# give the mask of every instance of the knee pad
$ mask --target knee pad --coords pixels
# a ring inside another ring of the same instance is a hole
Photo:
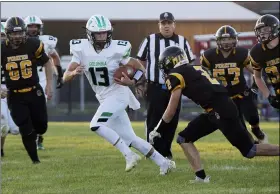
[[[99,129],[100,126],[95,126],[90,128],[92,132],[93,131],[94,132]]]
[[[254,157],[255,155],[256,157],[256,144],[252,145],[254,146],[249,150],[250,151],[245,154],[242,153],[243,156],[250,159]]]
[[[178,136],[176,142],[180,145],[183,143],[187,143],[185,138],[179,135]]]

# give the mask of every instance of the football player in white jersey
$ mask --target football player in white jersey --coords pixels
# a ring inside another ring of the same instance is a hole
[[[57,88],[58,89],[62,87],[63,83],[62,80],[63,72],[62,74],[62,69],[60,63],[60,58],[56,50],[57,38],[49,35],[43,35],[43,23],[39,17],[37,16],[27,16],[24,20],[27,26],[27,35],[33,37],[37,37],[42,41],[44,45],[44,49],[46,53],[52,60],[57,71],[58,76],[56,89]],[[38,74],[40,81],[40,85],[41,85],[43,89],[45,89],[46,83],[46,79],[45,68],[41,66],[40,68],[38,65]],[[37,149],[44,149],[43,142],[43,136],[39,134],[37,142]]]
[[[168,160],[161,155],[147,142],[137,136],[134,132],[127,114],[125,110],[128,105],[134,110],[140,108],[140,104],[135,97],[127,85],[132,85],[139,80],[146,70],[136,59],[130,57],[131,44],[127,41],[117,40],[112,40],[112,27],[110,21],[105,17],[101,15],[93,15],[87,22],[86,27],[87,39],[70,40],[70,51],[73,55],[72,59],[63,77],[64,82],[69,81],[78,74],[86,73],[85,74],[90,84],[95,93],[100,105],[90,123],[90,129],[97,134],[105,139],[118,149],[124,155],[126,162],[126,171],[130,170],[135,166],[140,158],[136,153],[132,152],[129,146],[132,146],[148,158],[151,158],[160,168],[160,174],[165,175],[170,169],[175,168],[175,162]],[[125,76],[120,80],[114,80],[113,74],[120,65],[131,65],[137,70],[132,80]]]
[[[19,133],[19,129],[17,125],[14,122],[10,114],[10,110],[8,109],[7,100],[6,95],[7,97],[7,89],[5,83],[4,71],[1,70],[1,157],[5,156],[4,155],[4,145],[6,137],[8,133],[9,132],[14,135],[20,134]],[[6,40],[6,36],[4,28],[5,24],[5,22],[1,22],[1,41],[5,41]]]

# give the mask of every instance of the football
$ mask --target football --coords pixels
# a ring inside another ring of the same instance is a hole
[[[113,76],[114,76],[114,78],[122,79],[120,78],[123,77],[122,72],[123,72],[131,79],[132,79],[136,71],[137,70],[133,67],[129,65],[123,65],[125,66],[120,66],[115,72]]]

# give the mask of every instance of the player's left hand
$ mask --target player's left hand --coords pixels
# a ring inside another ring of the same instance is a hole
[[[268,98],[269,102],[271,105],[273,107],[277,109],[280,109],[280,103],[279,99],[276,98],[278,97],[270,95]]]
[[[62,77],[58,77],[57,80],[57,82],[56,89],[60,89],[63,85],[63,81]]]
[[[154,143],[154,138],[157,137],[161,138],[160,132],[159,134],[156,130],[154,130],[150,132],[149,135],[149,142],[152,146]]]
[[[51,100],[53,93],[51,85],[47,84],[45,90],[47,97],[48,100]]]
[[[135,84],[135,80],[131,79],[123,72],[122,73],[123,77],[120,78],[122,79],[114,78],[114,81],[118,84],[125,86],[131,86]]]

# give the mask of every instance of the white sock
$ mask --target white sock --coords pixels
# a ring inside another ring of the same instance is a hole
[[[142,154],[146,156],[151,150],[152,149],[154,150],[152,154],[149,158],[153,161],[159,166],[161,166],[166,159],[159,153],[153,148],[153,146],[146,141],[138,137],[136,137],[133,141],[131,145],[136,149],[142,153]]]
[[[144,155],[146,156],[152,148],[153,148],[151,144],[150,144],[146,141],[137,136],[136,136],[132,142],[131,145],[133,147],[143,154]]]
[[[161,166],[166,160],[163,156],[154,149],[154,151],[150,157],[150,159],[154,161],[158,166]]]
[[[100,126],[95,132],[100,136],[107,140],[110,143],[116,147],[125,157],[129,155],[131,155],[132,151],[130,149],[119,136],[115,131],[105,126]]]

